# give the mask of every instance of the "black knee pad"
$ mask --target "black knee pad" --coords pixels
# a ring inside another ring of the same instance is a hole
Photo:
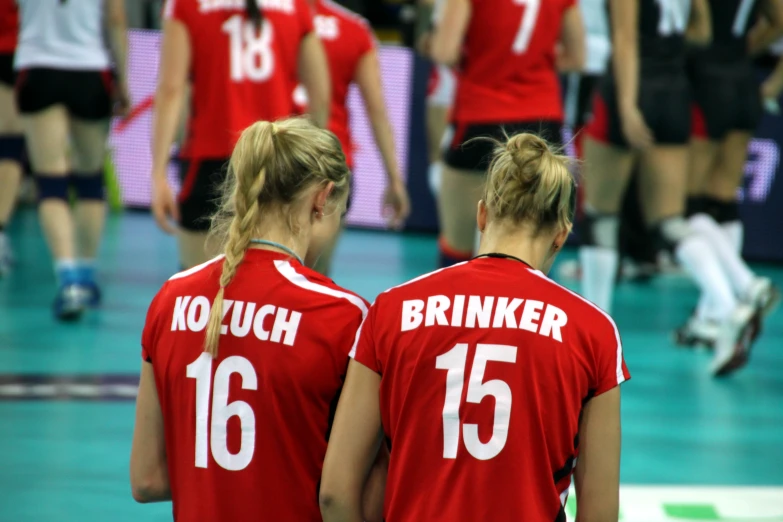
[[[705,207],[706,205],[705,198],[701,196],[689,196],[686,201],[686,216],[689,217],[699,213],[705,213]]]
[[[76,196],[79,200],[96,200],[103,201],[105,196],[103,170],[95,173],[74,175],[70,176],[70,186],[74,189]]]
[[[607,248],[617,249],[619,241],[618,239],[619,229],[619,216],[612,214],[605,214],[597,213],[593,211],[585,210],[581,219],[577,220],[577,231],[583,246],[597,246]]]
[[[710,197],[705,197],[703,212],[711,216],[719,224],[740,220],[739,211],[739,207],[736,201],[726,201]]]
[[[23,159],[24,159],[25,145],[24,137],[20,136],[0,136],[0,160],[10,160],[22,163]]]
[[[69,182],[68,177],[64,176],[55,177],[36,175],[36,183],[38,191],[38,198],[40,202],[49,199],[57,199],[67,201],[68,199],[68,194]]]

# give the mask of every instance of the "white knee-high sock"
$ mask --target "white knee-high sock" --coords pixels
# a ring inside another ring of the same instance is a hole
[[[581,284],[581,295],[608,313],[611,313],[613,294],[619,261],[619,254],[616,249],[596,246],[582,246],[579,250],[579,257],[582,271]]]
[[[744,237],[744,227],[742,221],[738,220],[723,223],[719,225],[723,232],[735,249],[736,252],[741,255],[743,247]]]
[[[721,228],[710,215],[702,214],[696,214],[689,219],[692,230],[703,237],[709,242],[717,256],[724,271],[737,295],[745,295],[754,279],[754,274],[742,259],[729,241]]]
[[[697,234],[691,234],[677,244],[675,251],[676,258],[697,284],[704,297],[707,308],[699,311],[703,318],[718,320],[725,318],[733,311],[737,304],[737,299],[712,246],[708,240]]]

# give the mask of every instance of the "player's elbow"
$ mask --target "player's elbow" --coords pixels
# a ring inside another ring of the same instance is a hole
[[[430,58],[436,63],[450,67],[456,65],[459,59],[459,48],[453,48],[441,39],[436,37],[433,41],[430,54]]]
[[[160,481],[153,479],[144,479],[140,480],[131,480],[131,491],[134,500],[139,503],[147,503],[159,501],[166,497],[166,493],[168,490],[168,485],[161,484]]]

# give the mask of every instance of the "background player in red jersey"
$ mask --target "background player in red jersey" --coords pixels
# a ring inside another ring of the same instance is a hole
[[[364,477],[383,433],[391,445],[384,514],[386,522],[415,521],[565,522],[564,507],[571,479],[575,475],[580,520],[616,521],[618,516],[620,441],[620,384],[629,378],[617,329],[609,315],[545,276],[571,229],[576,187],[565,157],[557,155],[535,134],[518,134],[496,148],[476,217],[482,236],[479,256],[469,261],[425,275],[381,294],[371,308],[354,345],[347,381],[338,409],[324,467],[321,490],[321,507],[325,522],[357,522]]]
[[[396,228],[402,226],[410,211],[409,197],[397,163],[393,131],[386,111],[377,52],[369,24],[360,16],[328,0],[312,0],[315,10],[315,29],[325,48],[332,84],[332,95],[329,114],[328,129],[335,133],[342,144],[348,166],[353,169],[353,148],[349,127],[349,116],[346,103],[349,87],[353,82],[359,87],[373,131],[374,136],[385,165],[388,181],[383,203],[388,213],[389,224]],[[329,274],[331,260],[337,237],[323,252],[315,267],[320,273]]]
[[[173,277],[165,284],[150,306],[142,340],[142,367],[131,462],[131,482],[134,498],[142,503],[172,499],[175,519],[181,521],[320,521],[317,498],[320,473],[330,429],[330,420],[348,363],[348,352],[367,309],[367,302],[301,264],[306,253],[323,247],[315,239],[337,234],[349,191],[349,173],[337,137],[300,118],[276,123],[258,122],[243,132],[231,158],[221,211],[213,220],[214,231],[224,234],[224,255]]]
[[[762,117],[762,98],[764,89],[776,100],[780,90],[769,92],[775,82],[760,86],[751,55],[763,51],[783,34],[783,0],[710,0],[713,39],[709,47],[691,49],[687,60],[694,101],[688,182],[688,211],[691,226],[711,234],[723,233],[727,245],[741,255],[743,235],[736,194],[743,179],[749,143]],[[675,339],[683,344],[699,343],[713,345],[718,330],[716,324],[698,311],[710,308],[703,294],[701,301],[685,325],[676,331]],[[780,299],[778,290],[772,287],[772,295],[762,312],[767,316]],[[735,264],[733,270],[738,270],[740,279],[753,275],[745,264]]]
[[[685,66],[686,36],[695,44],[705,45],[712,39],[709,7],[706,0],[694,0],[692,7],[672,1],[640,0],[611,0],[610,4],[613,44],[613,71],[605,77],[595,97],[593,115],[585,142],[585,207],[580,254],[583,272],[582,294],[605,310],[610,308],[619,257],[617,249],[618,210],[632,170],[638,161],[642,193],[642,213],[661,250],[670,251],[699,286],[709,306],[699,310],[699,315],[716,325],[715,354],[709,370],[716,375],[725,375],[745,365],[757,330],[757,314],[768,306],[774,292],[770,281],[755,277],[734,251],[725,245],[725,238],[711,228],[693,226],[684,219],[688,165],[688,140],[690,133],[690,94]]]
[[[184,267],[192,267],[211,257],[206,241],[210,215],[214,213],[219,195],[215,190],[225,175],[225,164],[241,131],[258,120],[272,121],[292,114],[293,110],[290,94],[290,79],[299,73],[311,99],[311,112],[317,125],[325,125],[328,117],[329,86],[327,65],[322,46],[314,33],[310,10],[305,0],[248,0],[240,2],[168,0],[164,14],[163,40],[153,128],[153,190],[152,209],[159,226],[169,233],[176,232],[168,218],[179,222],[180,261]],[[189,79],[192,84],[190,119],[187,138],[180,153],[183,186],[176,202],[166,177],[166,172]]]
[[[23,131],[14,99],[13,89],[15,77],[13,69],[14,52],[16,47],[18,30],[18,15],[15,0],[0,0],[0,277],[6,274],[12,264],[12,255],[9,241],[5,233],[5,228],[9,221],[14,207],[22,176],[22,161],[24,153],[24,144]]]
[[[492,146],[487,142],[465,143],[472,138],[482,136],[500,137],[503,127],[510,132],[537,131],[548,139],[559,143],[563,112],[558,71],[580,70],[584,63],[585,36],[578,5],[572,0],[447,0],[432,41],[432,59],[444,65],[458,65],[458,86],[452,114],[453,138],[444,158],[445,166],[437,199],[441,231],[441,265],[445,266],[470,258],[475,242],[475,215],[473,211],[480,197],[484,174]]]

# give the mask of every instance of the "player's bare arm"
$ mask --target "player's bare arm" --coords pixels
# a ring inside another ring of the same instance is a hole
[[[171,500],[171,494],[166,456],[163,418],[156,388],[152,364],[143,361],[136,407],[136,416],[132,446],[130,468],[130,479],[133,498],[139,503],[157,502]]]
[[[557,66],[559,71],[564,72],[578,72],[582,71],[585,65],[586,55],[586,35],[580,8],[575,5],[567,10],[563,17],[561,33],[558,49],[557,60]]]
[[[640,73],[639,60],[639,37],[638,32],[639,0],[610,0],[610,8],[614,22],[612,28],[612,46],[613,50],[612,65],[618,92],[618,108],[622,119],[623,131],[627,140],[633,147],[642,149],[651,145],[653,141],[653,136],[646,124],[638,107],[639,77]]]
[[[349,365],[346,381],[337,410],[324,463],[319,497],[320,507],[324,522],[360,522],[364,520],[362,507],[363,493],[366,480],[378,453],[381,441],[382,430],[379,399],[380,375],[357,362],[352,360]]]
[[[326,55],[321,42],[314,31],[302,38],[299,50],[299,77],[307,92],[309,103],[309,111],[314,122],[321,128],[325,128],[329,118],[329,105],[331,97],[331,82]]]
[[[707,0],[694,0],[692,5],[691,14],[685,35],[687,40],[692,44],[706,46],[712,41],[712,25],[709,5]]]
[[[152,142],[153,163],[152,170],[153,188],[152,211],[159,227],[170,234],[176,231],[170,220],[179,221],[179,212],[173,190],[169,185],[166,176],[171,148],[176,136],[184,102],[186,97],[191,58],[191,49],[188,30],[182,22],[169,18],[164,24],[160,71],[155,96],[155,107],[153,119]]]
[[[619,479],[621,436],[620,413],[620,388],[616,387],[603,394],[591,399],[583,409],[581,424],[579,430],[580,452],[574,475],[577,501],[577,522],[617,522],[619,514]]]
[[[747,38],[748,52],[751,55],[756,55],[762,53],[772,44],[783,36],[783,0],[766,0],[761,3],[761,15],[750,31]]]
[[[455,65],[460,59],[462,45],[470,17],[471,6],[469,0],[446,0],[441,22],[436,26],[431,45],[431,59],[438,63],[449,66]]]

